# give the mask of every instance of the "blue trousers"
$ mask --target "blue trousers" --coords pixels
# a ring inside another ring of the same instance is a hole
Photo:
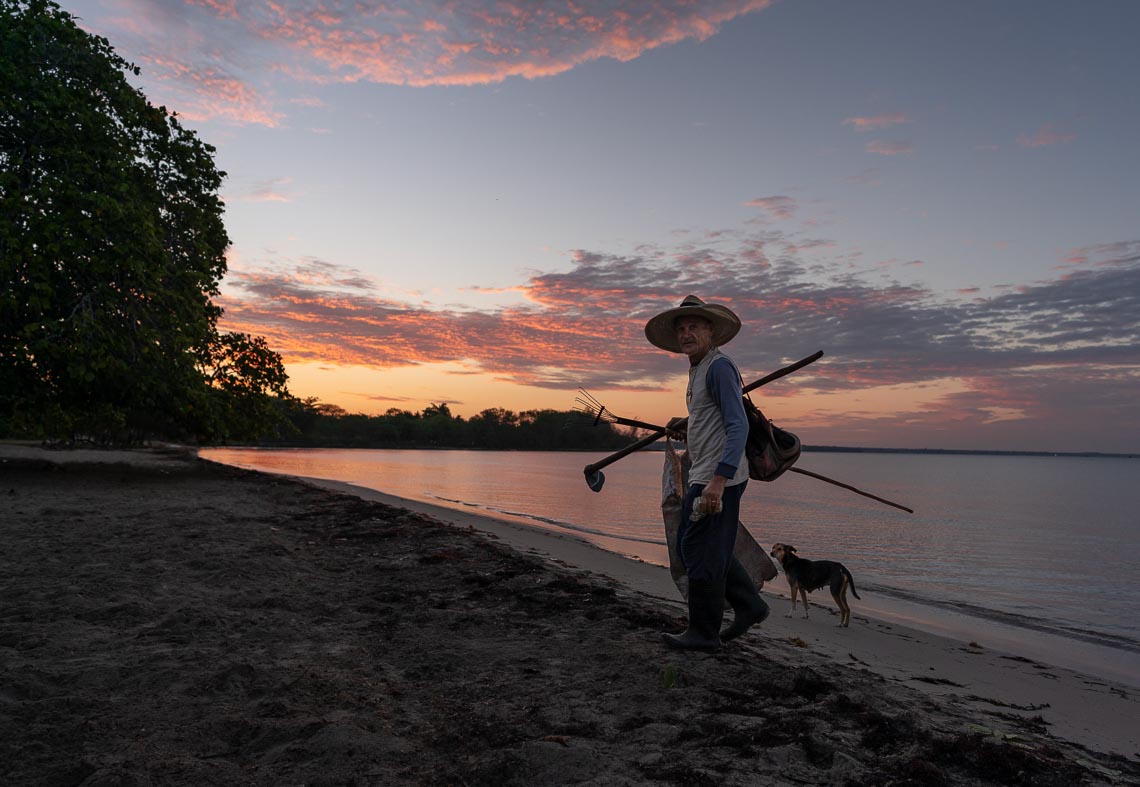
[[[740,503],[748,481],[740,484],[726,487],[722,497],[723,508],[718,514],[705,514],[697,523],[690,520],[694,499],[703,493],[704,485],[694,484],[690,486],[682,502],[682,517],[678,533],[678,539],[682,561],[689,579],[703,580],[716,583],[722,587],[733,553],[739,518]]]

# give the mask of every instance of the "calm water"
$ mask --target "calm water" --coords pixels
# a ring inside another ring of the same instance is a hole
[[[892,610],[896,618],[968,639],[981,630],[1018,645],[1034,640],[1048,654],[1059,648],[1084,653],[1072,666],[1090,668],[1089,662],[1111,662],[1111,676],[1131,675],[1140,682],[1140,461],[1129,459],[806,453],[799,465],[914,508],[913,516],[808,477],[789,474],[770,484],[752,481],[743,503],[742,518],[760,544],[793,543],[804,557],[840,559],[853,571],[865,611]],[[345,481],[403,497],[574,532],[610,550],[667,566],[659,505],[663,453],[637,453],[606,469],[606,486],[596,495],[584,483],[582,468],[601,455],[548,452],[209,449],[200,452],[204,458],[253,469]],[[787,592],[781,577],[775,589]]]

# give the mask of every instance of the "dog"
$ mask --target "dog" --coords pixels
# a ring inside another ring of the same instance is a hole
[[[769,555],[782,565],[791,590],[792,609],[785,617],[792,617],[796,608],[797,593],[802,597],[805,619],[809,618],[809,606],[806,594],[828,584],[832,595],[840,611],[840,627],[849,627],[851,612],[846,597],[848,586],[856,599],[861,599],[856,591],[853,578],[848,569],[839,562],[827,560],[809,560],[798,557],[794,546],[780,543],[775,543]]]

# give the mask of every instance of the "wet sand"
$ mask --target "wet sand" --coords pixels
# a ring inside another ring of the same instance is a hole
[[[665,569],[621,558],[574,538],[378,495],[213,465],[180,452],[54,452],[0,445],[0,781],[6,784],[874,784],[1140,784],[1139,706],[1133,689],[1019,657],[961,643],[856,615],[850,629],[839,629],[828,605],[814,606],[810,620],[782,617],[786,600],[771,598],[775,612],[766,623],[715,656],[666,651],[657,633],[683,627],[683,611]]]

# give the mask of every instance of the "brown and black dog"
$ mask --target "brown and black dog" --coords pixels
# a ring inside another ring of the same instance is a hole
[[[855,598],[860,599],[856,591],[852,575],[845,566],[838,562],[827,560],[807,560],[797,556],[795,547],[777,542],[769,554],[782,565],[791,590],[792,609],[785,617],[791,617],[795,612],[797,593],[802,597],[805,619],[809,617],[809,609],[807,593],[829,584],[832,596],[840,610],[840,626],[849,627],[851,611],[846,599],[846,592],[849,586]]]

